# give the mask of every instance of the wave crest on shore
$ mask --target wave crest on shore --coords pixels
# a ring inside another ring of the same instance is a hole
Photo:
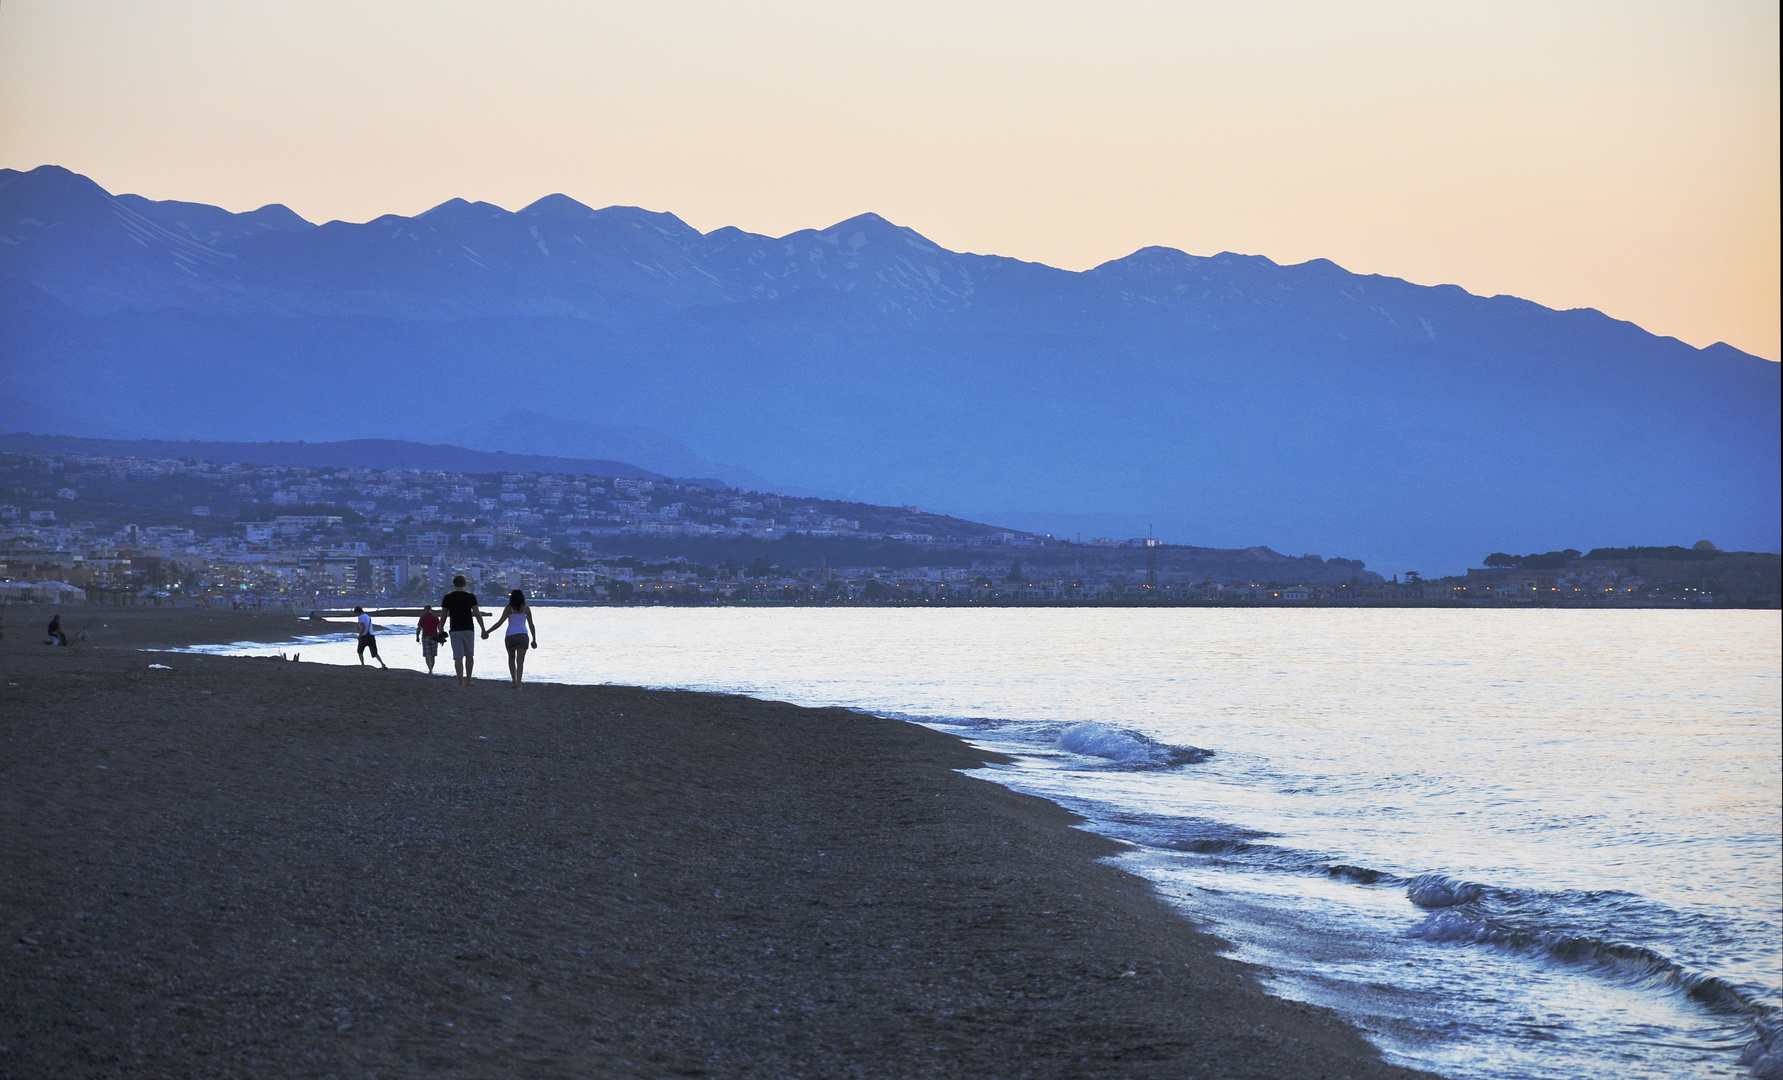
[[[1762,992],[1692,968],[1646,946],[1584,930],[1543,924],[1563,911],[1603,906],[1612,925],[1615,914],[1636,901],[1622,893],[1544,893],[1491,887],[1434,874],[1422,874],[1407,882],[1406,893],[1412,903],[1430,912],[1420,923],[1404,932],[1407,937],[1434,943],[1486,946],[1539,957],[1556,963],[1587,968],[1611,979],[1681,994],[1720,1014],[1746,1017],[1746,1043],[1741,1060],[1760,1080],[1783,1080],[1783,1014],[1762,1002]]]
[[[1145,736],[1092,721],[1084,721],[1066,727],[1058,736],[1057,744],[1060,749],[1077,754],[1102,758],[1130,766],[1161,768],[1201,762],[1212,756],[1210,751],[1198,747],[1163,744]]]
[[[1407,884],[1407,898],[1416,906],[1427,909],[1446,908],[1477,901],[1485,891],[1484,886],[1471,882],[1458,881],[1438,874],[1421,874]]]

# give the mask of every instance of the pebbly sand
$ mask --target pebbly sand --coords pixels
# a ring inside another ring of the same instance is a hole
[[[291,616],[185,611],[107,611],[93,649],[44,648],[13,606],[0,645],[0,860],[0,1077],[119,1077],[1407,1077],[1328,1011],[1274,998],[1135,878],[1096,861],[1117,845],[1076,830],[1060,807],[958,774],[985,756],[950,736],[900,722],[730,696],[538,684],[512,692],[494,677],[459,690],[448,676],[133,650],[217,641],[278,640],[303,629]]]

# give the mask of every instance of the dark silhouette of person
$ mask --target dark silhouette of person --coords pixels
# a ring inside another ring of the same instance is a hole
[[[457,677],[463,685],[468,683],[473,675],[476,628],[483,627],[483,617],[477,597],[466,590],[466,577],[457,574],[453,579],[454,590],[442,598],[441,608],[448,617],[448,631]]]

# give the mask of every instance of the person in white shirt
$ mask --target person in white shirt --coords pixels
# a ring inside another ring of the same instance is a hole
[[[531,649],[537,649],[536,624],[523,591],[516,589],[511,592],[508,604],[497,621],[482,633],[485,640],[506,622],[508,631],[504,639],[512,681],[511,687],[518,688],[521,684],[529,638]]]
[[[359,631],[357,650],[359,662],[364,667],[366,650],[369,649],[374,660],[376,660],[381,668],[388,669],[379,655],[375,637],[373,632],[374,626],[371,617],[365,613],[363,607],[355,607]]]

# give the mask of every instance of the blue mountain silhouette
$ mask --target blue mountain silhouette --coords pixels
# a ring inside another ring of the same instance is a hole
[[[1348,272],[1325,259],[1284,267],[1261,257],[1148,248],[1085,272],[949,250],[872,214],[774,239],[727,227],[703,234],[671,215],[549,196],[517,212],[455,199],[417,216],[311,225],[280,205],[241,215],[202,205],[111,195],[83,176],[50,167],[0,173],[0,427],[90,435],[198,439],[441,439],[525,411],[660,445],[788,485],[1037,526],[1114,516],[1186,542],[1364,555],[1376,569],[1455,569],[1487,551],[1711,539],[1724,548],[1779,547],[1779,366],[1721,344],[1700,350],[1591,310],[1555,311],[1524,300]],[[542,419],[523,451],[554,452]]]

